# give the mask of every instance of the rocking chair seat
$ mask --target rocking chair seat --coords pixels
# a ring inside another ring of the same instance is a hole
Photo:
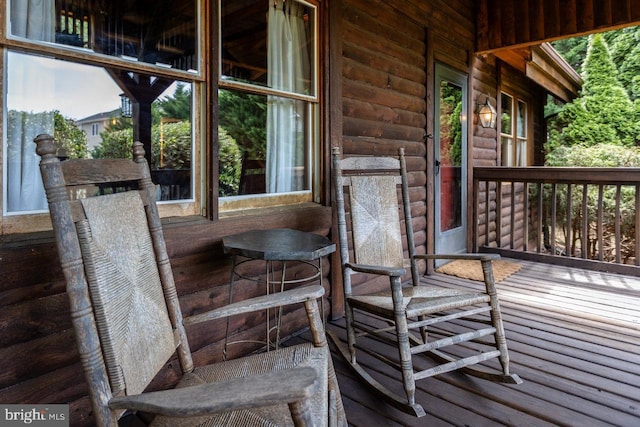
[[[403,297],[401,306],[407,317],[436,313],[477,304],[489,302],[489,295],[482,293],[472,293],[449,289],[426,286],[407,287],[402,288]],[[353,308],[359,308],[383,316],[392,316],[394,312],[394,306],[392,296],[392,291],[385,290],[360,296],[353,296],[348,300]]]
[[[283,347],[278,350],[261,353],[212,365],[207,365],[195,368],[193,372],[185,374],[176,387],[176,389],[226,381],[249,377],[259,378],[258,376],[274,372],[282,372],[304,367],[313,368],[317,373],[317,378],[321,380],[315,385],[314,392],[310,399],[311,411],[314,419],[321,419],[327,413],[326,401],[323,397],[327,395],[328,382],[327,361],[328,353],[325,348],[314,347],[310,342],[293,347]],[[150,427],[174,427],[200,425],[223,425],[229,427],[246,427],[251,419],[251,426],[293,426],[287,403],[281,403],[276,405],[247,408],[219,413],[212,416],[181,418],[162,416],[156,417]],[[279,388],[280,384],[270,384],[273,389]],[[255,382],[256,387],[260,386]]]

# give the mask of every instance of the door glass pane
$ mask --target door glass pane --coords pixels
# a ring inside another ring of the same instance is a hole
[[[526,105],[523,101],[518,101],[517,115],[517,137],[522,138],[526,138]]]
[[[440,85],[440,109],[439,113],[440,125],[439,133],[440,137],[440,200],[440,222],[441,232],[462,226],[462,184],[461,180],[462,152],[462,126],[461,122],[462,108],[462,87],[443,80]]]
[[[79,49],[89,53],[96,53],[120,58],[128,61],[149,63],[161,67],[189,71],[198,70],[198,59],[197,44],[198,38],[196,0],[166,1],[159,2],[144,0],[113,1],[77,0],[42,0],[37,2],[30,0],[12,0],[8,2],[11,35],[35,41],[42,41]]]
[[[501,95],[501,117],[500,115],[501,131],[502,133],[511,135],[513,134],[512,125],[512,118],[513,114],[512,110],[513,98],[503,92]]]

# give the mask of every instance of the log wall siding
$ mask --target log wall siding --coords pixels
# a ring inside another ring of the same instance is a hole
[[[16,235],[12,241],[5,237],[0,246],[0,259],[3,277],[0,283],[0,358],[4,366],[0,376],[0,403],[70,403],[72,426],[93,426],[88,398],[71,323],[67,296],[54,242],[50,233],[42,233],[19,241]],[[329,207],[306,204],[293,208],[272,208],[250,215],[245,213],[211,222],[203,218],[186,220],[177,218],[165,220],[164,233],[184,317],[226,304],[230,274],[230,258],[224,255],[221,240],[225,236],[250,229],[265,228],[293,228],[329,236],[331,224],[331,211]],[[196,364],[212,362],[221,358],[225,325],[216,321],[188,327],[187,333]],[[253,316],[233,318],[231,324],[235,339],[258,339],[264,336],[264,313],[257,313]],[[176,381],[179,365],[177,359],[168,363],[152,387],[156,389],[172,385]],[[234,296],[240,298],[263,294],[265,285],[247,281],[236,281]],[[303,309],[285,313],[286,334],[306,326],[307,319]],[[231,355],[252,351],[251,345],[238,344],[229,348]],[[264,273],[264,266],[256,264],[251,274],[260,275]],[[304,272],[292,265],[286,273],[297,275]],[[330,269],[329,260],[324,258],[323,271],[326,276]],[[325,287],[329,290],[329,279],[325,276]]]

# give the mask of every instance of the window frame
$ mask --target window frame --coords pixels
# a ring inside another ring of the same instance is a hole
[[[8,35],[9,21],[9,0],[0,0],[0,8],[6,15],[0,24],[0,69],[2,73],[0,86],[6,87],[7,55],[9,51],[67,61],[92,66],[156,76],[189,83],[192,90],[192,167],[192,198],[187,201],[183,200],[159,202],[158,209],[162,217],[175,216],[204,215],[207,211],[203,208],[207,202],[204,198],[206,185],[204,179],[206,171],[203,160],[204,146],[208,145],[209,135],[205,129],[209,114],[197,113],[206,111],[205,88],[210,67],[206,60],[209,42],[204,35],[208,26],[207,0],[194,0],[196,4],[196,29],[198,36],[197,45],[198,57],[197,61],[199,69],[195,71],[184,71],[141,62],[133,61],[93,52],[88,52],[84,49]],[[51,229],[51,225],[49,213],[6,213],[5,198],[6,172],[3,165],[0,177],[0,235],[45,231]],[[6,110],[6,99],[7,91],[3,89],[0,113],[4,121]],[[6,135],[2,134],[3,145],[0,149],[0,164],[4,165],[4,140]]]
[[[320,95],[322,89],[320,60],[321,56],[320,46],[321,36],[321,18],[322,2],[314,0],[295,0],[298,2],[314,8],[314,40],[313,49],[314,65],[311,70],[314,84],[313,95],[307,95],[275,89],[260,85],[247,83],[235,80],[224,79],[222,73],[222,45],[223,41],[222,32],[222,0],[216,0],[216,8],[218,28],[215,32],[215,45],[217,49],[217,64],[214,74],[215,80],[215,90],[229,90],[261,95],[272,95],[305,102],[309,113],[309,147],[307,147],[309,158],[307,175],[310,182],[310,189],[306,190],[283,193],[273,193],[255,194],[221,197],[217,195],[218,183],[218,168],[214,167],[213,186],[216,190],[214,197],[216,201],[214,211],[216,216],[221,217],[232,215],[239,210],[261,208],[310,202],[320,203],[320,184],[321,178],[320,159],[322,155],[322,99]],[[214,160],[217,160],[217,154],[218,144],[215,144]],[[214,125],[216,130],[218,125],[218,119]]]
[[[524,98],[504,89],[500,90],[500,107],[498,127],[499,127],[499,164],[503,167],[525,167],[530,165],[531,159],[530,153],[531,141],[531,112],[529,106],[530,103]],[[511,104],[509,109],[511,113],[510,118],[511,122],[510,127],[510,133],[503,132],[503,121],[502,116],[506,109],[503,100],[504,95],[511,99]],[[524,125],[520,128],[519,125],[521,117],[520,113],[521,109],[521,105],[524,106]],[[504,143],[505,140],[510,141],[510,146],[505,150]],[[519,128],[525,131],[523,137],[519,133]],[[504,156],[506,150],[510,154],[506,160]],[[518,153],[523,156],[523,160],[519,159]]]

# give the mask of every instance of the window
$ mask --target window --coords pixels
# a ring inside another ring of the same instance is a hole
[[[314,4],[298,0],[258,0],[249,5],[232,0],[221,0],[221,63],[219,81],[219,192],[221,209],[233,209],[239,199],[246,199],[260,195],[261,203],[269,203],[269,196],[277,194],[278,204],[285,200],[311,200],[312,196],[315,151],[318,139],[317,52],[317,12]]]
[[[2,40],[4,56],[4,122],[6,126],[3,144],[3,216],[44,212],[46,207],[33,140],[38,133],[53,133],[64,157],[129,157],[133,139],[143,141],[157,191],[156,196],[165,215],[200,213],[195,198],[195,142],[198,137],[198,115],[193,113],[197,101],[191,97],[202,82],[198,36],[200,2],[196,0],[165,2],[163,7],[148,7],[148,1],[100,2],[89,0],[8,0],[7,38]],[[122,111],[126,100],[131,106],[133,114]],[[27,46],[30,53],[22,53]]]
[[[501,135],[501,166],[528,166],[527,151],[528,123],[527,104],[523,101],[503,92],[501,95],[501,113],[500,117]]]
[[[8,32],[11,38],[52,43],[61,47],[70,47],[76,55],[91,53],[96,54],[96,60],[105,60],[105,56],[132,63],[139,62],[165,68],[199,71],[199,55],[197,41],[197,0],[187,0],[167,2],[149,8],[149,2],[144,0],[120,1],[68,0],[8,0],[10,22]]]

